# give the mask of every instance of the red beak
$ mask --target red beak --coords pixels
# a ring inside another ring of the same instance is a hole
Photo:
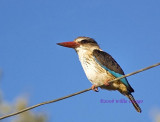
[[[75,48],[80,46],[80,44],[76,42],[72,41],[73,42],[67,42],[57,43],[58,45],[70,48]]]

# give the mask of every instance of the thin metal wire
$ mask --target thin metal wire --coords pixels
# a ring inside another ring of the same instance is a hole
[[[89,88],[84,90],[68,95],[57,99],[56,99],[49,101],[44,102],[34,105],[30,107],[28,107],[17,112],[13,113],[0,117],[0,120],[13,116],[17,115],[24,112],[32,109],[43,105],[48,104],[62,100],[70,97],[75,96],[77,95],[91,90],[91,88]],[[160,65],[160,63],[156,63],[158,64],[155,64],[145,68],[139,70],[126,75],[123,75],[123,76],[110,81],[109,82],[109,83],[113,82],[117,80],[119,80],[126,77],[136,74],[149,69]],[[99,87],[98,85],[97,87]]]

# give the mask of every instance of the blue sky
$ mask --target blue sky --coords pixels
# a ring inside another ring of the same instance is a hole
[[[153,64],[160,62],[160,6],[160,0],[136,0],[132,1],[124,0],[70,0],[68,1],[62,0],[1,0],[0,2],[0,68],[3,72],[0,89],[3,91],[3,96],[6,101],[13,102],[19,95],[28,94],[30,99],[30,105],[32,105],[45,101],[54,99],[91,87],[91,84],[86,77],[83,71],[77,56],[74,50],[61,47],[56,44],[57,42],[70,41],[79,36],[88,36],[93,38],[99,43],[101,48],[112,55],[121,66],[126,74]],[[60,122],[65,121],[69,122],[74,121],[78,122],[85,121],[92,121],[96,122],[103,121],[128,121],[132,122],[139,121],[151,122],[152,118],[151,114],[154,109],[160,109],[160,100],[159,96],[160,90],[159,88],[160,84],[159,78],[160,72],[160,67],[155,68],[127,78],[135,91],[134,95],[135,99],[144,101],[140,105],[142,109],[142,113],[140,114],[135,111],[132,105],[128,103],[124,104],[120,103],[100,103],[100,99],[109,100],[113,100],[127,99],[119,93],[115,91],[110,91],[102,90],[98,93],[91,91],[53,104],[42,106],[33,110],[34,111],[47,112],[50,121]]]

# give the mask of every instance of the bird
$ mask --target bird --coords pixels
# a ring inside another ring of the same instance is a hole
[[[73,48],[76,52],[77,53],[82,66],[85,73],[88,79],[92,84],[92,90],[98,92],[98,85],[101,89],[110,90],[115,90],[119,91],[122,95],[126,96],[130,100],[137,112],[141,113],[141,109],[131,93],[135,91],[134,90],[129,83],[126,77],[119,80],[112,82],[108,82],[114,79],[122,76],[125,75],[124,72],[120,66],[111,55],[101,49],[97,42],[92,38],[83,36],[79,36],[81,37],[78,37],[72,41],[66,42],[56,43],[59,45],[64,47]]]

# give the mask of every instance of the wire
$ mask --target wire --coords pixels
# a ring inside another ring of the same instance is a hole
[[[24,112],[32,109],[43,105],[48,104],[62,100],[70,97],[75,96],[82,93],[92,90],[93,89],[89,88],[84,90],[68,95],[57,99],[56,99],[49,101],[44,102],[34,105],[30,107],[28,107],[17,112],[13,113],[0,117],[0,120],[13,116],[17,115]],[[123,76],[110,81],[109,82],[109,83],[113,82],[117,80],[119,80],[126,77],[137,74],[138,73],[142,72],[149,69],[160,65],[160,63],[159,63],[152,65],[148,67],[141,69],[126,75],[123,75]],[[98,85],[97,87],[99,87]]]

